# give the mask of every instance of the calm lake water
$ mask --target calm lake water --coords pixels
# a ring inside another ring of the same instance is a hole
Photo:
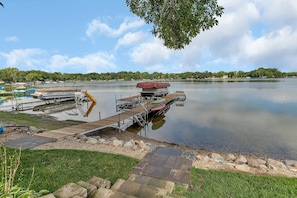
[[[255,80],[236,82],[225,81],[221,82],[171,82],[170,92],[183,90],[187,96],[186,100],[183,104],[179,103],[172,104],[170,109],[162,120],[157,122],[150,122],[148,126],[142,129],[138,127],[128,129],[142,136],[163,141],[190,146],[202,149],[206,149],[225,152],[238,153],[281,159],[297,159],[297,93],[296,89],[297,83],[297,79],[282,79],[278,80],[269,80],[263,81]],[[135,87],[137,82],[89,82],[70,86],[77,86],[88,91],[91,95],[97,99],[97,105],[87,119],[81,116],[71,116],[65,113],[53,114],[60,119],[76,119],[88,121],[93,121],[116,114],[116,99],[130,96],[138,94],[141,90]]]

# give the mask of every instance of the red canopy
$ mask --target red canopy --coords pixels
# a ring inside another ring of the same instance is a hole
[[[166,88],[170,86],[170,84],[166,82],[140,82],[138,83],[137,83],[136,87],[139,88],[156,88],[154,89],[161,88]]]

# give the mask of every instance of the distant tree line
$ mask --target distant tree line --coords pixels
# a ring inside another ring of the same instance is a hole
[[[85,74],[77,73],[69,73],[53,72],[53,73],[37,70],[21,71],[16,68],[6,68],[0,70],[0,80],[8,83],[13,82],[34,82],[39,81],[43,82],[48,81],[97,81],[120,80],[128,81],[133,80],[168,80],[189,79],[194,80],[205,79],[240,78],[276,78],[297,77],[297,72],[281,72],[275,68],[261,68],[247,72],[241,71],[223,72],[225,71],[215,72],[210,72],[206,71],[202,72],[194,72],[172,73],[167,73],[155,72],[151,73],[145,72],[131,72],[123,71],[119,72],[97,73],[94,72]]]

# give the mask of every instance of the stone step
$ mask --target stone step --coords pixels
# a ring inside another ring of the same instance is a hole
[[[105,188],[101,187],[100,187],[92,197],[93,198],[137,198],[137,197],[120,192]]]
[[[167,194],[171,194],[173,190],[175,185],[174,182],[168,181],[162,179],[154,178],[148,176],[142,175],[131,174],[128,180],[144,185],[148,185],[154,187],[160,188],[165,190],[169,193]]]
[[[116,181],[116,182],[111,188],[111,190],[123,193],[137,197],[146,198],[159,197],[163,197],[168,195],[169,193],[167,190],[152,186],[139,183],[130,180],[126,180],[120,179]]]

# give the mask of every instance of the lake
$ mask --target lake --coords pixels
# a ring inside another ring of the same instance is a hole
[[[196,81],[171,82],[170,92],[183,91],[187,94],[187,100],[183,103],[176,103],[172,104],[169,111],[165,114],[164,118],[154,122],[150,122],[145,128],[133,127],[127,129],[146,137],[158,140],[210,150],[275,158],[276,159],[292,159],[297,160],[297,93],[296,89],[297,83],[297,79],[280,79],[270,80],[215,81],[200,82]],[[91,95],[97,99],[97,104],[88,118],[81,116],[71,116],[65,113],[53,114],[60,119],[75,119],[87,121],[93,121],[116,114],[116,99],[136,95],[142,90],[136,87],[137,82],[132,81],[130,82],[93,82],[70,84],[65,84],[65,86],[77,86],[88,91]]]

